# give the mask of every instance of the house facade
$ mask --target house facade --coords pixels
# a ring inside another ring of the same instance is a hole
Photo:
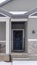
[[[21,2],[21,0],[20,1],[16,0],[16,3],[15,0],[13,1],[12,1],[7,4],[2,6],[2,9],[0,6],[0,61],[2,57],[3,59],[3,57],[5,58],[3,60],[7,61],[8,60],[9,62],[9,57],[10,55],[12,59],[16,60],[22,58],[20,59],[29,60],[37,60],[37,8],[34,8],[33,6],[33,9],[30,5],[31,9],[29,8],[28,7],[30,6],[26,7],[28,8],[24,7],[25,4],[26,5],[25,3],[24,5],[25,2],[27,1],[23,0],[23,2],[22,4],[22,0]],[[32,0],[31,2],[33,2]],[[18,5],[19,3],[19,7]],[[36,5],[34,6],[36,7]],[[29,4],[29,1],[28,2]],[[35,2],[35,1],[34,0],[34,2]],[[20,5],[21,3],[21,6]],[[18,6],[15,6],[16,5]],[[11,8],[11,6],[12,6],[12,7]],[[24,4],[23,5],[22,5],[23,4]]]

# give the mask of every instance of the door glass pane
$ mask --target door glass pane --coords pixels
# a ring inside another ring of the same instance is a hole
[[[19,31],[15,30],[14,32],[13,30],[13,50],[22,50],[22,45],[23,39],[22,41],[23,37],[23,31]]]

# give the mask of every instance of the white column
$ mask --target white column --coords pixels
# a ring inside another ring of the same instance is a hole
[[[11,54],[11,19],[9,17],[6,22],[6,53],[7,55]]]

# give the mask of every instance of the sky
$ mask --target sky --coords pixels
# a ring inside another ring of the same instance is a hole
[[[1,60],[0,65],[37,65],[37,61],[13,61],[12,63],[8,62],[4,62],[2,61]]]

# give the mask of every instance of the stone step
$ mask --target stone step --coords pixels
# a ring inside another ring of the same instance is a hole
[[[4,54],[0,54],[0,61],[5,61],[9,62],[9,56]]]
[[[26,53],[12,53],[11,56],[13,58],[28,58],[28,54]]]

